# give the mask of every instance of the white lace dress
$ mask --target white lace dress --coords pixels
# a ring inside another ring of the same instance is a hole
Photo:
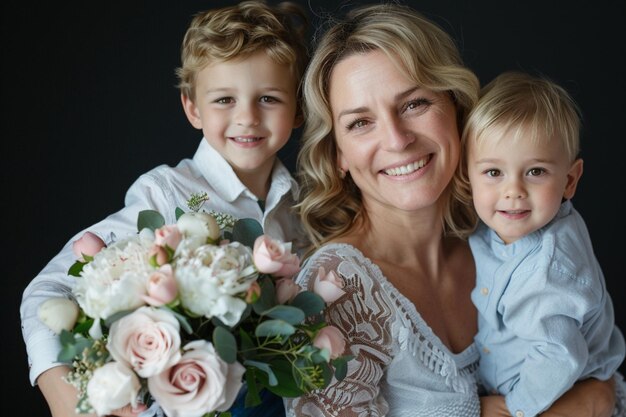
[[[396,289],[383,275],[380,269],[355,248],[346,244],[330,244],[321,248],[309,259],[298,277],[298,284],[309,288],[321,265],[326,271],[335,270],[344,280],[346,294],[328,307],[326,317],[328,322],[342,330],[348,341],[348,351],[356,358],[349,362],[347,377],[341,382],[333,381],[327,388],[299,398],[285,400],[286,416],[352,416],[373,417],[382,416],[405,417],[478,417],[480,412],[475,376],[479,355],[473,344],[459,354],[453,354],[439,339],[416,311],[415,306]]]

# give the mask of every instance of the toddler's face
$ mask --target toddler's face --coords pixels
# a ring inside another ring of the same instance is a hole
[[[468,173],[472,188],[474,206],[479,216],[490,228],[494,229],[502,240],[508,244],[544,226],[552,220],[557,213],[563,198],[571,198],[574,193],[577,181],[582,171],[582,161],[578,160],[572,163],[568,160],[562,141],[557,138],[552,140],[542,137],[533,140],[523,137],[515,138],[512,132],[494,128],[485,134],[478,143],[474,140],[468,148]]]
[[[291,134],[293,128],[297,127],[296,112],[297,97],[296,93],[297,83],[289,66],[277,64],[263,51],[241,59],[221,62],[210,65],[197,74],[195,98],[194,102],[182,100],[188,117],[193,126],[202,130],[206,139],[229,163],[240,177],[255,175],[269,175],[277,151],[285,145]]]

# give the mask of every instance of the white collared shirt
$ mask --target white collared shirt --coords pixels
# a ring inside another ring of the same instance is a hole
[[[57,356],[60,350],[59,337],[38,319],[37,312],[39,305],[47,299],[70,294],[75,279],[66,273],[76,259],[72,251],[72,242],[80,237],[87,230],[99,236],[108,244],[113,240],[121,239],[137,232],[137,215],[142,210],[151,209],[159,211],[165,218],[166,224],[175,224],[175,209],[179,207],[188,212],[187,201],[193,193],[207,192],[209,199],[201,208],[207,211],[211,210],[230,214],[237,218],[253,218],[262,225],[265,233],[275,238],[293,242],[295,247],[302,246],[303,233],[296,216],[292,210],[298,191],[297,184],[283,164],[277,158],[273,169],[270,189],[266,198],[264,212],[259,205],[258,198],[243,185],[227,161],[203,139],[192,159],[184,159],[175,167],[161,165],[139,177],[131,186],[126,195],[124,208],[74,236],[63,248],[30,283],[24,291],[20,310],[23,336],[26,344],[30,368],[30,381],[34,385],[38,376],[46,370],[58,365]]]

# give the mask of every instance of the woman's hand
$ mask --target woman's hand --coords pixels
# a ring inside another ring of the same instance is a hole
[[[96,417],[96,414],[78,414],[75,409],[77,401],[77,390],[71,385],[61,379],[71,370],[66,366],[59,366],[50,369],[41,374],[37,379],[37,383],[46,400],[51,412],[52,417]],[[147,408],[145,405],[140,405],[134,409],[129,405],[114,412],[111,416],[122,417],[136,417]]]
[[[612,377],[609,381],[601,381],[591,378],[586,380],[577,382],[574,386],[561,397],[547,410],[540,415],[543,417],[611,417],[615,404],[615,382]],[[504,400],[504,396],[486,396],[480,398],[481,404],[481,417],[511,417]]]

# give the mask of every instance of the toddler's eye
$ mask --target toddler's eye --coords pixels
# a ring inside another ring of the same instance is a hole
[[[275,97],[267,96],[263,96],[260,98],[260,102],[265,103],[271,103],[278,102],[278,101]]]
[[[531,176],[539,176],[545,173],[545,170],[542,168],[532,168],[528,171],[528,175]]]
[[[489,169],[484,172],[488,177],[496,177],[500,175],[501,174],[500,170],[496,169]]]

